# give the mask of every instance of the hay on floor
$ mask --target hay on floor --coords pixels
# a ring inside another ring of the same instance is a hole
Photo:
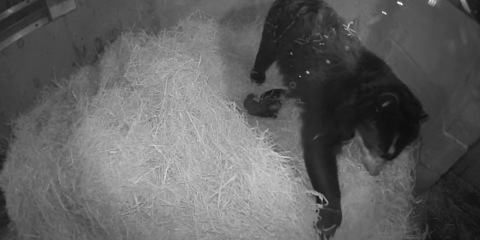
[[[308,194],[298,138],[298,110],[291,103],[283,110],[278,120],[256,119],[241,113],[237,105],[253,88],[247,76],[260,39],[260,22],[237,29],[221,26],[214,20],[197,13],[182,21],[172,30],[153,36],[142,33],[125,32],[106,52],[97,66],[84,68],[43,97],[37,106],[17,120],[14,131],[16,138],[11,144],[4,170],[0,176],[0,184],[6,194],[8,211],[20,239],[43,239],[54,240],[79,239],[316,239],[313,223],[316,217],[313,197]],[[412,200],[412,160],[406,152],[377,178],[370,177],[358,162],[359,156],[356,146],[349,146],[339,161],[345,219],[335,239],[403,239],[415,237],[409,218]]]
[[[425,223],[425,229],[428,234],[426,239],[433,240],[437,239],[448,240],[478,240],[480,237],[480,196],[477,190],[473,188],[452,172],[448,171],[440,179],[434,186],[421,196],[421,200],[418,205],[418,208],[422,213]]]

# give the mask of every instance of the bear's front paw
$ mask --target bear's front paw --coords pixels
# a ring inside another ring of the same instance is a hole
[[[253,69],[250,74],[251,81],[254,83],[258,85],[262,85],[265,81],[266,80],[266,76],[264,72],[260,72]]]
[[[323,239],[329,239],[329,238],[334,236],[337,229],[341,224],[342,220],[342,212],[340,208],[337,209],[333,208],[325,207],[321,209],[320,208],[319,217],[316,226],[319,231],[320,231],[321,237]]]

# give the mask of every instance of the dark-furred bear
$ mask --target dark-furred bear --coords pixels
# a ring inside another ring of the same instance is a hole
[[[421,123],[429,118],[418,99],[383,60],[364,47],[354,33],[331,7],[321,0],[276,0],[269,10],[263,29],[261,42],[251,74],[251,80],[258,85],[264,84],[266,70],[276,61],[284,84],[288,88],[287,97],[298,98],[301,108],[303,157],[312,186],[328,200],[328,205],[321,209],[316,226],[321,232],[323,237],[332,237],[342,221],[341,196],[338,178],[337,157],[344,143],[357,135],[364,154],[362,161],[370,175],[377,175],[385,162],[394,159],[419,136]],[[256,108],[252,115],[274,117],[279,108],[277,98],[269,101],[266,95],[261,105],[254,105],[251,99],[245,102]],[[278,105],[271,108],[263,105],[271,102]],[[322,204],[321,199],[317,197],[317,203]]]

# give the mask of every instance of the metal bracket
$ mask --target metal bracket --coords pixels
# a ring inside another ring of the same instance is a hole
[[[76,9],[76,5],[74,0],[46,0],[47,5],[49,10],[50,18],[52,21]]]
[[[24,0],[19,3],[0,13],[0,51],[4,49],[10,45],[33,31],[66,14],[76,9],[75,0]]]

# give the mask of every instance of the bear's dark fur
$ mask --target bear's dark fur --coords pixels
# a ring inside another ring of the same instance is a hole
[[[377,176],[384,162],[395,158],[419,136],[420,124],[428,118],[420,102],[384,61],[363,46],[353,32],[330,6],[321,0],[276,0],[270,9],[264,25],[261,42],[251,74],[251,80],[259,85],[265,82],[265,72],[276,61],[285,84],[289,89],[287,95],[299,99],[303,110],[301,117],[303,125],[301,130],[304,159],[313,188],[325,196],[329,204],[319,212],[317,227],[326,237],[333,236],[342,222],[341,199],[336,158],[341,151],[343,143],[355,136],[359,139],[364,153],[363,163],[370,174]],[[254,115],[271,117],[272,113],[262,113],[261,110],[270,111],[268,106],[264,106]]]

